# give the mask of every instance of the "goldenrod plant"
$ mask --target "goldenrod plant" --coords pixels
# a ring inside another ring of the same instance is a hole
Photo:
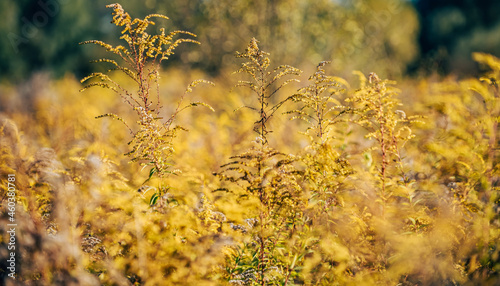
[[[486,74],[478,79],[468,79],[457,82],[446,81],[435,85],[430,92],[429,104],[436,119],[434,129],[428,136],[434,136],[439,139],[428,143],[427,148],[439,163],[435,163],[434,167],[440,179],[445,186],[453,204],[461,214],[463,220],[467,222],[464,226],[464,231],[471,237],[469,242],[475,245],[467,254],[467,258],[461,263],[468,276],[475,281],[484,281],[484,283],[495,283],[496,279],[489,274],[498,272],[499,254],[498,246],[499,236],[499,207],[498,170],[498,119],[500,114],[498,80],[500,73],[500,60],[492,55],[480,53],[474,53],[473,58],[484,68],[488,70]]]
[[[222,166],[223,170],[219,175],[224,180],[236,183],[240,188],[234,194],[257,202],[248,219],[253,220],[251,231],[256,237],[250,241],[243,242],[244,246],[236,246],[235,251],[229,256],[228,279],[234,283],[256,283],[260,284],[279,283],[287,284],[298,265],[296,253],[286,247],[286,241],[292,238],[296,229],[296,224],[301,221],[303,204],[300,187],[297,182],[298,178],[298,172],[292,164],[294,160],[293,156],[282,153],[269,146],[268,136],[271,131],[268,126],[270,121],[279,109],[289,98],[273,100],[279,95],[279,91],[289,83],[299,81],[294,77],[282,80],[285,76],[298,76],[302,71],[287,65],[283,65],[271,70],[269,54],[261,50],[256,39],[252,38],[244,53],[237,53],[237,57],[245,59],[237,73],[244,73],[250,76],[250,80],[240,80],[236,86],[247,87],[256,96],[257,106],[249,104],[242,107],[250,109],[257,115],[257,119],[254,123],[254,130],[257,136],[254,142],[255,146],[242,154],[231,157],[233,161]],[[290,250],[292,256],[288,257],[289,253],[282,253]],[[289,260],[294,254],[296,259]]]
[[[352,112],[355,118],[351,121],[364,128],[369,132],[364,136],[369,139],[375,139],[378,145],[371,148],[371,150],[377,150],[379,154],[379,162],[377,168],[379,184],[377,184],[378,192],[377,191],[378,198],[377,202],[381,204],[382,210],[382,215],[384,215],[387,202],[389,201],[396,191],[398,184],[406,187],[410,182],[403,165],[403,159],[402,150],[407,142],[414,137],[409,125],[419,117],[408,117],[404,111],[398,108],[399,103],[395,98],[398,90],[390,86],[390,81],[380,79],[375,73],[371,73],[367,79],[362,73],[358,73],[361,83],[361,88],[345,101],[353,103]],[[394,174],[399,178],[394,181]],[[407,197],[410,198],[411,193],[407,193]],[[397,183],[398,179],[401,183]],[[368,156],[372,157],[369,153]]]
[[[94,78],[99,80],[86,85],[81,91],[94,86],[98,86],[109,89],[120,95],[123,100],[136,112],[139,119],[137,122],[139,130],[133,129],[117,114],[109,113],[97,117],[109,117],[123,122],[130,131],[133,138],[128,144],[132,146],[132,150],[126,154],[131,157],[131,161],[139,161],[142,165],[151,167],[150,174],[156,174],[161,177],[176,171],[171,169],[169,160],[173,152],[172,140],[176,137],[178,131],[184,128],[173,123],[180,112],[187,108],[200,105],[209,106],[201,102],[194,102],[184,105],[183,101],[187,93],[192,92],[192,88],[201,83],[213,83],[203,80],[193,81],[187,88],[185,93],[179,97],[177,106],[169,117],[164,118],[162,114],[162,107],[160,97],[160,67],[163,61],[168,60],[173,54],[175,49],[182,43],[200,43],[192,39],[182,38],[175,38],[180,35],[196,36],[192,33],[184,31],[174,31],[166,34],[164,28],[160,28],[160,35],[150,35],[147,31],[148,25],[155,25],[151,18],[168,19],[168,17],[158,14],[151,14],[142,19],[132,19],[129,14],[125,12],[120,4],[112,4],[105,6],[113,9],[113,18],[112,23],[119,27],[123,27],[120,38],[126,42],[127,46],[113,46],[97,40],[86,41],[81,44],[97,44],[118,57],[123,63],[118,62],[112,59],[105,58],[95,61],[113,64],[113,70],[119,70],[128,76],[137,86],[137,92],[130,91],[104,73],[94,73],[82,79],[82,83]]]
[[[344,106],[340,103],[342,90],[339,82],[346,82],[342,78],[327,76],[324,68],[330,62],[324,61],[317,65],[315,73],[309,77],[310,84],[300,89],[290,98],[295,102],[300,103],[299,109],[288,111],[287,114],[295,114],[291,119],[299,119],[304,121],[309,125],[304,133],[308,137],[310,145],[306,147],[307,151],[301,158],[306,166],[304,177],[305,181],[308,185],[307,189],[310,193],[311,202],[317,202],[323,210],[327,210],[330,206],[342,204],[342,199],[337,195],[344,180],[352,171],[347,160],[341,156],[342,142],[344,135],[341,129],[347,129],[345,115],[350,111],[348,107]]]
[[[293,96],[291,100],[303,103],[300,109],[287,112],[287,113],[296,114],[292,119],[300,119],[305,121],[311,125],[306,129],[306,134],[315,133],[311,135],[321,139],[322,142],[328,139],[329,135],[329,131],[336,122],[336,120],[343,112],[338,112],[334,115],[331,113],[342,108],[338,100],[335,96],[340,92],[340,84],[336,82],[336,77],[326,75],[324,67],[331,62],[323,61],[317,65],[315,73],[309,77],[311,84],[306,87],[299,89],[298,93]]]

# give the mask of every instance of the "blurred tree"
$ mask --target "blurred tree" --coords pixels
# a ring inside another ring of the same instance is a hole
[[[208,43],[205,58],[209,58],[209,69],[217,68],[221,63],[225,64],[232,59],[233,51],[238,49],[254,35],[272,55],[275,61],[302,67],[306,65],[313,67],[321,60],[332,60],[334,68],[338,71],[349,69],[377,70],[383,73],[387,72],[399,74],[408,61],[413,59],[417,52],[415,45],[418,23],[412,7],[401,1],[386,1],[370,0],[364,1],[296,0],[255,1],[239,0],[235,1],[223,0],[208,0],[203,2],[202,10],[206,23],[192,28],[198,31],[202,42]],[[393,62],[387,69],[382,67],[381,60]]]
[[[383,77],[397,78],[403,74],[410,62],[417,58],[419,51],[417,40],[419,28],[417,13],[408,1],[398,0],[354,0],[345,2],[344,10],[340,13],[344,16],[338,20],[342,28],[335,32],[333,39],[339,46],[333,49],[333,61],[341,60],[343,69],[350,70],[359,70],[366,73],[376,72]]]
[[[443,73],[453,72],[464,75],[475,71],[475,65],[471,57],[471,52],[484,52],[500,56],[500,17],[500,2],[487,0],[466,1],[442,0],[415,0],[415,6],[420,15],[421,29],[419,40],[423,58],[432,64],[426,68],[438,69]],[[417,66],[422,65],[418,62]]]
[[[187,47],[171,60],[171,64],[180,63],[192,65],[215,74],[219,73],[221,68],[234,62],[234,52],[243,48],[250,38],[255,37],[261,41],[263,47],[271,53],[274,61],[312,69],[320,60],[332,60],[335,71],[358,69],[368,72],[375,71],[384,76],[389,75],[393,77],[401,73],[408,62],[412,61],[418,53],[416,42],[418,23],[414,9],[408,2],[401,0],[366,0],[344,1],[320,0],[203,0],[174,0],[168,1],[152,0],[140,1],[124,0],[120,3],[135,17],[142,17],[150,13],[162,13],[170,17],[170,22],[159,21],[154,29],[164,26],[171,28],[193,31],[202,44],[201,48]],[[96,67],[89,65],[89,59],[99,57],[97,49],[82,48],[78,43],[90,39],[98,39],[112,43],[116,31],[107,24],[111,20],[101,1],[67,0],[21,0],[17,1],[1,1],[0,6],[0,16],[4,19],[0,25],[4,40],[0,42],[0,74],[4,79],[19,80],[26,78],[33,72],[42,70],[51,72],[56,77],[69,71],[78,75],[86,74]]]
[[[20,0],[18,1],[1,1],[0,6],[0,16],[3,20],[0,29],[4,37],[0,44],[0,75],[11,80],[20,80],[28,77],[31,73],[39,71],[49,71],[55,76],[59,76],[67,72],[75,72],[89,69],[88,57],[78,45],[79,42],[87,38],[87,35],[100,35],[100,16],[103,12],[103,8],[95,8],[99,5],[89,5],[89,1],[79,0],[72,1],[62,0]]]

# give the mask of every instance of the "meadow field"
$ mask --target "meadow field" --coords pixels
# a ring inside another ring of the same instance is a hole
[[[408,68],[417,57],[418,16],[408,1],[354,1],[352,7],[342,1],[221,1],[174,1],[168,12],[156,1],[146,1],[143,8],[97,1],[109,20],[102,25],[102,38],[82,38],[66,31],[76,47],[91,55],[93,64],[75,71],[63,54],[56,68],[22,77],[31,66],[18,63],[19,69],[0,80],[0,259],[1,285],[428,285],[500,285],[500,162],[498,125],[500,121],[500,59],[482,50],[468,54],[469,60],[448,66],[474,71],[439,73],[431,59],[410,73]],[[67,21],[90,24],[61,1],[43,1],[48,24]],[[20,52],[41,39],[27,36],[21,30],[9,36]],[[204,19],[185,12],[203,10]],[[85,10],[79,0],[72,9]]]

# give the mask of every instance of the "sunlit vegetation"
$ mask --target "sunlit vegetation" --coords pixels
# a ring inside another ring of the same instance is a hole
[[[84,41],[102,48],[104,56],[95,60],[104,72],[95,72],[80,80],[71,75],[55,81],[41,75],[26,83],[24,91],[5,84],[0,95],[3,107],[0,117],[0,168],[2,208],[7,204],[7,174],[16,174],[17,198],[17,279],[3,278],[6,285],[498,285],[500,281],[500,161],[498,143],[500,59],[482,52],[471,55],[483,70],[483,77],[458,80],[429,78],[405,80],[398,84],[377,74],[398,72],[401,62],[390,68],[356,71],[346,78],[334,74],[336,59],[319,59],[314,68],[300,69],[284,62],[289,56],[272,57],[278,43],[251,37],[234,52],[235,71],[212,78],[198,70],[168,66],[180,46],[199,44],[195,33],[168,29],[169,19],[159,13],[135,19],[118,4],[112,4],[112,23],[121,30],[119,45],[97,40]],[[7,234],[8,214],[4,211],[0,220],[2,269],[9,239]],[[23,93],[31,94],[32,101],[23,103]],[[289,34],[278,30],[278,38]]]

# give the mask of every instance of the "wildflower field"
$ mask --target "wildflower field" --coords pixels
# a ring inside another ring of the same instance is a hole
[[[82,74],[68,72],[59,77],[37,72],[20,83],[7,80],[0,81],[0,265],[1,285],[500,285],[500,162],[498,125],[500,121],[500,59],[485,51],[469,54],[478,72],[474,75],[460,76],[420,72],[409,76],[405,69],[416,56],[417,16],[407,1],[356,1],[349,9],[334,1],[220,1],[186,1],[163,13],[154,10],[156,1],[144,1],[147,13],[127,9],[127,5],[98,3],[108,15],[106,38],[80,38],[72,44],[92,55],[92,67]],[[45,1],[48,23],[62,18],[69,5],[55,1]],[[185,16],[193,7],[203,9],[206,19]],[[10,37],[20,50],[28,44],[11,32]],[[177,29],[197,23],[196,31]]]

